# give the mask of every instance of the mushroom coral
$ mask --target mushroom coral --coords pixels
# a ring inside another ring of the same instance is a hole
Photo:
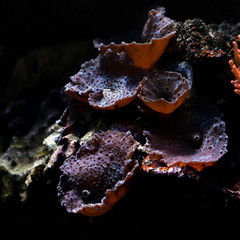
[[[138,43],[134,41],[130,43],[121,42],[121,44],[117,44],[113,42],[107,45],[100,43],[95,42],[95,46],[99,49],[101,53],[105,53],[109,48],[116,52],[120,52],[125,51],[128,56],[134,61],[134,65],[141,68],[145,69],[149,69],[153,68],[156,61],[161,57],[165,50],[168,45],[170,39],[174,36],[175,32],[173,28],[174,22],[170,19],[164,16],[165,12],[165,8],[158,8],[155,10],[153,9],[149,11],[147,20],[144,27],[142,34],[143,43]]]
[[[72,95],[79,100],[83,102],[88,102],[93,108],[112,110],[126,105],[132,101],[136,97],[138,92],[137,88],[139,83],[142,79],[144,74],[143,70],[137,67],[133,66],[133,62],[124,52],[116,53],[109,49],[106,53],[100,55],[96,58],[82,64],[81,69],[77,74],[71,77],[72,82],[68,83],[65,87],[65,92]]]
[[[147,172],[151,171],[155,173],[181,173],[186,166],[190,166],[193,170],[200,171],[206,167],[212,165],[217,161],[227,152],[227,146],[228,138],[225,132],[225,123],[220,119],[220,115],[213,105],[208,102],[198,99],[189,98],[173,115],[169,121],[172,122],[171,126],[162,124],[158,127],[155,126],[144,131],[146,139],[145,149],[147,150],[148,155],[142,163],[142,169]]]
[[[139,91],[138,97],[149,107],[154,110],[158,112],[165,113],[170,113],[174,111],[178,107],[181,105],[189,92],[192,84],[190,80],[187,79],[177,72],[152,70],[152,72],[145,77],[140,84],[139,87],[140,93]]]
[[[236,64],[235,66],[233,59],[229,60],[229,64],[235,77],[237,78],[236,80],[232,80],[231,83],[235,85],[233,86],[237,89],[233,90],[239,95],[240,95],[240,50],[238,48],[237,42],[233,41],[234,49],[234,59]],[[240,35],[238,35],[239,41],[240,39]]]
[[[127,192],[130,178],[131,178],[138,167],[138,161],[132,159],[133,154],[139,145],[139,143],[134,140],[130,132],[124,132],[109,130],[106,132],[102,132],[93,134],[92,138],[82,145],[76,155],[71,156],[65,160],[63,164],[60,168],[62,173],[58,187],[58,194],[61,200],[61,205],[65,207],[68,212],[77,213],[81,213],[87,216],[98,216],[103,214],[110,210],[117,201]]]

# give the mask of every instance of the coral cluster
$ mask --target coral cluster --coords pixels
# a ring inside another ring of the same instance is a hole
[[[232,72],[236,78],[236,80],[232,80],[231,82],[234,86],[237,89],[233,90],[239,95],[240,95],[240,50],[238,48],[237,42],[235,41],[233,41],[234,51],[234,55],[235,65],[233,59],[229,60],[229,64],[232,70]],[[240,39],[240,35],[238,35],[239,41]]]
[[[240,52],[238,48],[240,37],[235,38],[237,30],[221,31],[228,26],[223,24],[215,28],[198,19],[188,20],[183,23],[177,23],[164,16],[164,8],[152,9],[142,31],[139,31],[139,41],[119,44],[111,43],[99,43],[99,56],[82,64],[80,71],[76,73],[65,87],[65,95],[63,89],[55,90],[50,96],[50,102],[42,102],[42,110],[34,126],[30,127],[32,111],[21,104],[14,106],[19,113],[15,115],[11,107],[0,117],[0,131],[11,132],[8,143],[0,149],[0,203],[10,203],[14,200],[36,206],[39,211],[55,211],[57,201],[76,221],[74,214],[94,217],[105,214],[112,209],[116,209],[102,220],[110,219],[124,209],[127,214],[130,208],[126,207],[130,200],[137,201],[142,200],[138,204],[149,211],[148,206],[155,212],[156,208],[162,208],[158,198],[154,205],[151,197],[155,194],[162,199],[169,200],[169,191],[172,197],[182,193],[182,188],[178,188],[177,192],[172,190],[172,179],[185,188],[187,182],[187,195],[192,197],[202,188],[213,191],[218,191],[224,198],[230,196],[240,198],[239,151],[237,112],[235,106],[235,95],[228,81],[231,73],[226,61],[233,52],[235,57],[229,63],[236,80],[232,81],[236,93],[240,95]],[[131,188],[137,188],[124,199],[120,201]],[[229,89],[220,86],[221,79]],[[221,97],[221,101],[214,101],[217,95]],[[85,217],[80,216],[81,221],[88,222]],[[231,142],[228,148],[228,133]],[[229,90],[230,95],[221,94]],[[68,103],[68,105],[61,117],[60,115]],[[23,113],[22,109],[27,109],[28,113]],[[225,118],[219,109],[224,110]],[[30,130],[26,136],[20,136]],[[233,38],[233,51],[231,51]]]
[[[186,79],[181,73],[154,69],[154,70],[148,73],[141,68],[133,66],[133,62],[131,60],[124,52],[116,53],[109,49],[106,53],[100,55],[95,59],[87,62],[83,64],[80,71],[70,79],[73,80],[65,86],[65,92],[72,95],[77,99],[83,102],[88,102],[90,106],[99,109],[113,110],[117,108],[125,106],[138,97],[148,106],[156,111],[163,113],[171,113],[182,103],[190,90],[192,85],[192,79]]]
[[[121,45],[116,45],[112,43],[106,46],[102,44],[99,45],[100,54],[96,59],[88,61],[81,66],[81,70],[70,79],[72,80],[65,88],[66,93],[70,94],[82,102],[88,102],[90,106],[99,109],[113,110],[119,107],[122,107],[128,104],[138,96],[147,106],[161,113],[172,113],[184,100],[191,88],[191,79],[187,79],[181,75],[181,73],[165,71],[164,70],[152,69],[155,63],[162,54],[166,47],[169,40],[174,34],[173,25],[173,21],[164,16],[165,11],[162,7],[158,9],[149,11],[148,19],[143,29],[142,38],[146,41],[150,42],[138,44],[134,42],[129,44],[122,43]],[[154,49],[155,43],[162,49]],[[144,47],[144,53],[141,52]],[[147,62],[142,64],[143,60]]]
[[[95,43],[100,52],[95,59],[85,62],[78,73],[71,77],[71,82],[65,86],[65,92],[74,97],[59,122],[63,125],[62,137],[49,162],[47,170],[60,165],[61,175],[58,187],[58,195],[62,205],[68,212],[79,213],[89,216],[98,216],[107,212],[128,191],[129,181],[140,165],[141,171],[159,174],[166,174],[189,175],[193,172],[197,173],[217,162],[227,151],[227,142],[228,138],[225,132],[225,124],[221,119],[221,114],[216,107],[201,98],[196,98],[189,96],[192,85],[192,70],[186,62],[167,64],[163,66],[155,64],[166,48],[170,39],[175,33],[172,20],[164,16],[165,10],[161,8],[150,11],[141,35],[143,43],[131,43],[111,44]]]

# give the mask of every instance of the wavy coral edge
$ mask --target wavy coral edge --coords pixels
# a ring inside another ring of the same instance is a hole
[[[139,67],[143,69],[152,69],[157,60],[160,58],[166,49],[171,38],[175,35],[176,31],[172,32],[166,36],[158,39],[154,38],[153,38],[148,42],[142,43],[138,43],[134,41],[130,43],[128,43],[122,42],[121,44],[117,44],[113,42],[107,45],[105,45],[101,43],[98,48],[100,52],[101,53],[105,53],[108,49],[112,49],[111,50],[119,53],[123,51],[134,61],[134,66]]]
[[[76,208],[71,212],[76,213],[80,213],[86,216],[93,217],[101,216],[110,210],[111,210],[115,203],[119,201],[128,191],[131,177],[133,176],[134,172],[138,169],[139,165],[137,160],[135,160],[134,165],[134,166],[131,171],[127,173],[126,177],[122,180],[118,181],[116,185],[112,189],[108,189],[106,192],[106,196],[102,198],[101,203],[91,204],[83,204],[79,207]]]

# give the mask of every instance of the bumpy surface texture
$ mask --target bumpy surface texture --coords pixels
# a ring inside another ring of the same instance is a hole
[[[191,82],[180,74],[180,73],[168,71],[162,71],[154,70],[145,77],[139,86],[140,92],[138,96],[147,106],[158,112],[169,113],[173,112],[176,108],[180,106],[186,97],[191,88]]]
[[[62,173],[61,180],[58,187],[59,194],[62,206],[66,208],[68,212],[79,213],[89,216],[99,216],[111,209],[115,202],[116,202],[127,192],[129,179],[130,179],[138,166],[138,162],[131,159],[134,152],[139,145],[133,138],[130,132],[122,132],[109,130],[109,131],[93,135],[91,139],[81,146],[76,156],[72,156],[65,160],[61,168]]]
[[[165,16],[165,9],[163,8],[159,8],[155,10],[153,9],[149,11],[148,16],[147,22],[146,22],[142,33],[142,37],[144,41],[151,41],[151,39],[156,39],[168,37],[170,35],[174,34],[173,27],[174,23],[175,22]]]
[[[89,103],[92,107],[100,109],[107,109],[112,110],[126,105],[132,101],[137,95],[137,89],[139,82],[142,78],[144,73],[141,69],[134,67],[132,61],[124,52],[120,53],[116,53],[110,50],[108,50],[104,55],[100,54],[96,59],[88,61],[81,66],[81,70],[71,78],[72,82],[66,85],[65,88],[66,93],[74,95],[78,100]]]
[[[192,166],[197,170],[201,170],[206,166],[210,166],[221,158],[227,151],[227,146],[228,138],[225,132],[225,124],[218,116],[218,112],[210,105],[202,106],[197,110],[194,108],[204,103],[191,102],[187,101],[175,115],[173,119],[173,124],[171,128],[162,126],[143,132],[147,139],[145,146],[149,155],[143,163],[142,168],[147,171],[153,171],[158,173],[178,170],[185,166]]]

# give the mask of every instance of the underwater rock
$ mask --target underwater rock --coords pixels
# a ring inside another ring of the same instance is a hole
[[[42,101],[42,105],[39,109],[39,113],[32,126],[29,127],[29,131],[24,135],[14,135],[11,140],[7,149],[0,156],[0,175],[4,180],[0,182],[0,198],[1,202],[6,202],[11,199],[18,199],[23,201],[27,199],[28,195],[28,187],[41,176],[43,171],[54,148],[57,146],[56,143],[50,148],[43,144],[44,139],[52,133],[54,133],[55,137],[59,137],[61,132],[61,127],[53,122],[58,119],[65,104],[66,99],[67,98],[61,96],[61,90],[52,90],[46,98]],[[62,97],[60,102],[56,103],[57,97],[55,96]],[[21,115],[22,108],[19,109]],[[57,104],[61,103],[61,107]]]
[[[1,181],[1,186],[0,197],[2,202],[6,202],[8,200],[12,198],[24,200],[27,198],[27,187],[28,183],[26,182],[29,175],[35,175],[34,178],[38,177],[37,169],[42,168],[46,165],[48,157],[50,152],[46,146],[42,145],[43,139],[49,135],[52,131],[56,131],[56,127],[47,127],[43,131],[42,124],[38,123],[39,125],[37,130],[35,125],[26,136],[13,137],[7,150],[0,157],[0,175],[5,177],[6,181]]]
[[[76,155],[73,155],[66,159],[60,168],[62,173],[58,188],[58,194],[61,200],[61,205],[65,207],[68,212],[79,213],[88,216],[98,216],[103,214],[110,210],[117,201],[127,192],[130,179],[138,167],[138,162],[132,159],[133,154],[139,145],[133,138],[130,132],[109,131],[105,132],[95,133],[92,138],[82,145]]]

